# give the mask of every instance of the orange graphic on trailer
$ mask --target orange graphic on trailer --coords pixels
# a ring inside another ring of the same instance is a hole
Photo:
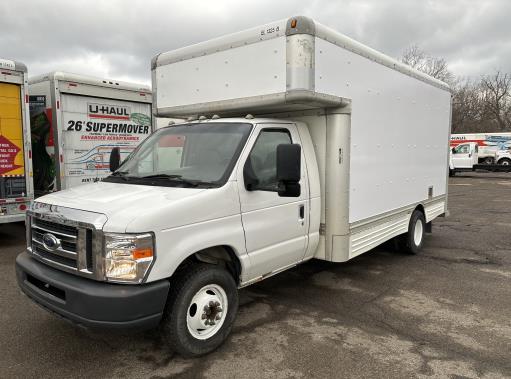
[[[20,87],[14,84],[0,83],[0,176],[24,176],[23,133],[21,114],[21,108]]]

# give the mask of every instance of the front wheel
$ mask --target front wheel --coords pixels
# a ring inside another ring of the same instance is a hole
[[[223,343],[231,331],[238,307],[238,296],[236,283],[230,273],[222,267],[203,263],[190,266],[187,270],[176,275],[171,284],[171,292],[162,326],[164,338],[173,350],[185,357],[194,357],[206,354],[214,350]]]
[[[503,165],[507,165],[505,166],[511,165],[511,159],[507,158],[503,158],[498,161],[498,164]]]

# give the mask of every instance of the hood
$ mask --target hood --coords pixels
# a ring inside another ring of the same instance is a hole
[[[38,202],[103,214],[108,218],[103,230],[111,232],[141,232],[161,230],[206,220],[215,217],[223,217],[231,214],[239,209],[239,205],[232,203],[235,199],[233,191],[235,187],[228,183],[222,188],[207,189],[152,186],[120,183],[99,182],[79,186],[50,194],[37,199]],[[218,207],[219,198],[227,203],[222,207]]]
[[[154,232],[229,216],[240,213],[239,201],[235,182],[227,182],[223,187],[206,189],[198,188],[162,187],[120,183],[96,182],[57,192],[38,198],[37,202],[102,214],[106,216],[107,220],[103,227],[104,232],[126,233]]]
[[[83,185],[53,193],[40,198],[37,201],[104,214],[108,217],[113,215],[117,211],[135,206],[138,209],[148,201],[152,204],[156,203],[179,200],[185,197],[192,196],[204,191],[203,189],[165,187],[114,183],[100,182]]]

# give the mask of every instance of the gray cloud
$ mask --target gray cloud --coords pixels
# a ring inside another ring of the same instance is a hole
[[[313,18],[391,56],[397,57],[409,45],[418,44],[433,55],[445,57],[456,75],[478,76],[496,69],[511,71],[511,43],[509,21],[511,2],[504,0],[483,0],[479,1],[461,0],[442,1],[426,0],[295,0],[268,0],[248,1],[220,0],[210,1],[188,0],[167,1],[161,0],[105,0],[54,0],[50,2],[35,0],[19,0],[0,4],[0,23],[2,30],[0,41],[1,56],[22,61],[27,64],[31,75],[58,70],[150,83],[149,60],[156,54],[222,35],[294,15],[303,14]]]

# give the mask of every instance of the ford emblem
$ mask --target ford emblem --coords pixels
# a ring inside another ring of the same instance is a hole
[[[49,251],[53,251],[57,250],[60,246],[61,245],[61,241],[51,233],[47,233],[42,236],[42,242],[45,249]]]

